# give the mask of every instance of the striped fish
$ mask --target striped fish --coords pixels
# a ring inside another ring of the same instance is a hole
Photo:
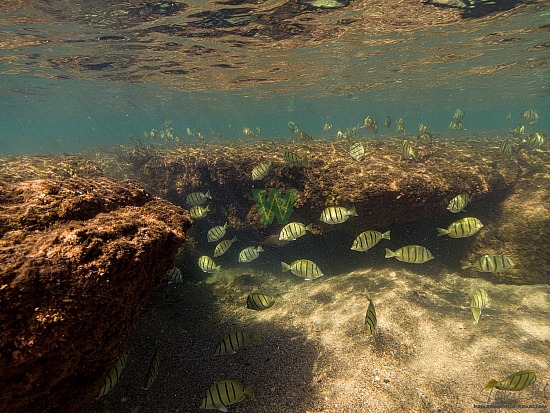
[[[294,152],[289,151],[285,151],[283,156],[286,162],[293,165],[300,165],[304,166],[307,165],[307,160],[304,156],[302,159],[299,155]]]
[[[521,118],[530,125],[536,123],[538,120],[539,116],[536,110],[532,109],[528,109],[520,114]]]
[[[202,400],[200,407],[204,409],[219,410],[223,412],[228,412],[227,406],[240,402],[247,396],[251,399],[255,401],[254,392],[254,386],[252,385],[245,388],[238,382],[231,380],[222,380],[211,385],[206,391],[205,395]]]
[[[524,370],[517,372],[510,375],[503,380],[499,381],[493,379],[488,382],[483,391],[487,391],[493,388],[501,390],[510,391],[520,391],[524,389],[532,383],[536,382],[536,373],[532,370]]]
[[[422,123],[421,122],[418,126],[418,130],[420,134],[422,134],[428,130],[428,126],[426,124]]]
[[[449,124],[448,128],[451,130],[465,130],[465,128],[461,120],[452,120]]]
[[[436,228],[440,236],[448,235],[452,238],[462,238],[471,236],[477,233],[483,226],[480,220],[474,217],[466,217],[454,222],[446,229],[440,228]]]
[[[208,256],[201,256],[198,261],[198,264],[201,269],[205,272],[209,273],[213,273],[220,270],[221,269],[221,265],[216,265],[212,258]]]
[[[217,257],[222,255],[226,253],[233,243],[237,241],[237,239],[235,235],[231,240],[224,240],[220,242],[216,245],[214,253],[214,257]]]
[[[259,253],[264,251],[262,247],[260,246],[256,247],[253,246],[245,248],[239,254],[238,262],[250,262],[254,260],[259,257]]]
[[[466,193],[463,193],[456,196],[450,201],[448,206],[447,208],[450,212],[455,213],[457,213],[465,210],[463,209],[470,203],[473,198],[473,195],[470,195]]]
[[[159,348],[157,346],[150,362],[149,368],[145,380],[144,390],[148,390],[151,386],[155,380],[158,375],[158,373],[160,362]]]
[[[411,141],[405,139],[402,144],[401,154],[401,158],[404,159],[412,159],[416,161],[417,161],[419,157],[417,149],[414,147]]]
[[[240,348],[252,342],[261,343],[261,337],[259,333],[251,333],[241,330],[237,330],[229,333],[223,336],[218,343],[215,350],[214,355],[224,355],[229,353],[233,354]]]
[[[507,159],[510,159],[512,156],[513,152],[513,148],[511,143],[507,140],[506,140],[501,144],[499,149],[501,154]]]
[[[509,129],[509,133],[510,133],[516,138],[520,138],[525,132],[525,127],[523,124],[519,124],[514,128],[513,129],[511,128]]]
[[[538,132],[535,132],[530,135],[526,138],[523,139],[521,145],[522,148],[531,149],[535,149],[544,146],[544,142],[545,142],[543,134]]]
[[[227,221],[223,226],[217,226],[213,227],[208,231],[207,236],[208,242],[214,242],[219,240],[225,236],[226,230],[228,226],[228,225]]]
[[[384,123],[385,128],[388,129],[390,128],[392,124],[392,120],[390,116],[386,116]]]
[[[283,227],[280,233],[279,240],[284,240],[288,241],[295,240],[300,237],[306,234],[307,231],[312,231],[312,224],[305,226],[304,224],[297,222],[291,222]]]
[[[187,195],[186,200],[187,205],[191,207],[193,206],[197,206],[201,205],[205,203],[207,199],[212,199],[212,198],[209,191],[205,192],[207,193],[199,192],[193,192]]]
[[[343,207],[337,206],[331,206],[324,209],[321,215],[320,220],[321,221],[331,225],[345,222],[351,216],[358,216],[354,206],[349,210]]]
[[[281,294],[277,294],[273,296],[267,294],[259,293],[252,293],[247,296],[247,308],[252,309],[258,311],[262,311],[270,308],[274,305],[275,301],[282,298]]]
[[[210,210],[209,211],[209,206],[203,207],[199,205],[200,206],[195,206],[191,207],[189,211],[192,218],[197,219],[204,218]]]
[[[293,262],[289,265],[281,261],[282,271],[285,272],[290,270],[293,274],[306,280],[314,279],[320,277],[324,275],[321,271],[319,267],[313,262],[309,260],[305,259],[301,259]]]
[[[265,163],[261,163],[254,167],[252,171],[252,180],[262,180],[268,173],[271,167],[271,161]]]
[[[433,137],[432,133],[428,132],[422,132],[424,133],[420,133],[417,135],[417,139],[420,144],[428,145],[433,143]]]
[[[424,263],[434,258],[434,257],[429,250],[422,246],[416,245],[409,245],[399,249],[394,252],[387,248],[385,258],[389,258],[394,257],[400,261],[409,263],[413,263],[417,264]]]
[[[481,310],[487,305],[488,301],[488,297],[487,292],[482,288],[478,288],[480,289],[475,290],[472,296],[470,306],[476,324],[477,322],[478,324],[481,313]]]
[[[501,272],[507,269],[513,268],[515,265],[509,258],[502,254],[498,254],[494,255],[484,255],[480,257],[473,262],[464,261],[460,261],[462,270],[471,267],[478,271],[483,272],[490,272],[494,273]]]
[[[374,335],[377,324],[377,318],[375,308],[372,300],[367,290],[365,292],[369,301],[369,305],[366,313],[365,322],[365,331],[367,336]]]
[[[464,115],[464,111],[459,108],[457,108],[454,113],[453,118],[458,121],[462,120],[465,114]]]
[[[302,142],[306,143],[312,141],[313,139],[311,136],[306,133],[302,131],[297,131],[297,135],[299,140]]]
[[[376,231],[370,230],[363,232],[358,236],[357,236],[353,242],[351,249],[357,251],[366,251],[376,245],[381,239],[390,240],[390,231],[383,233]]]
[[[363,145],[359,142],[354,142],[354,143],[350,145],[350,156],[354,159],[358,161],[361,161],[365,159],[365,151]]]
[[[105,377],[103,386],[100,389],[96,397],[97,399],[101,398],[111,391],[116,384],[122,373],[122,372],[126,365],[128,356],[128,350],[125,350],[115,364],[109,371]]]
[[[166,277],[168,279],[168,283],[182,283],[183,281],[183,276],[181,270],[177,267],[175,266],[167,272]]]

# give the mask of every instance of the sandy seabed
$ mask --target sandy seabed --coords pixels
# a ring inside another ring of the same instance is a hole
[[[101,401],[91,401],[81,412],[201,412],[199,406],[206,388],[217,380],[234,379],[246,385],[254,384],[256,399],[229,406],[229,412],[279,413],[396,412],[514,412],[547,411],[550,406],[548,389],[550,360],[550,286],[501,284],[485,278],[467,278],[439,267],[426,267],[393,262],[385,268],[367,268],[306,281],[287,273],[264,273],[245,265],[211,275],[192,276],[180,284],[164,284],[155,294],[142,316],[138,330],[131,338],[128,363],[116,387]],[[537,374],[536,387],[518,393],[495,391],[489,396],[481,390],[490,379],[502,379],[518,370],[533,369]],[[236,329],[260,332],[263,344],[251,344],[234,354],[214,357],[213,351],[221,335]],[[284,295],[271,309],[259,312],[245,308],[248,293],[260,292]],[[469,304],[471,292],[482,286],[489,294],[489,306],[483,310],[479,324],[474,324]],[[376,335],[368,338],[364,332],[364,319],[368,304],[364,289],[369,290],[377,311],[378,323]],[[160,368],[158,377],[149,390],[143,390],[143,384],[156,343],[160,349]]]

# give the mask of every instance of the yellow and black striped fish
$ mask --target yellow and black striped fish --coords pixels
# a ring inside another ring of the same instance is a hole
[[[115,364],[109,371],[105,377],[103,386],[100,389],[96,397],[97,399],[101,398],[111,391],[116,384],[122,373],[122,372],[126,365],[128,356],[128,350],[125,350]]]
[[[528,109],[520,114],[521,118],[530,125],[536,123],[539,117],[539,116],[536,110],[532,109]]]
[[[358,216],[355,209],[355,206],[349,209],[349,210],[343,207],[337,206],[331,206],[324,209],[321,215],[320,220],[321,221],[331,225],[345,222],[351,216]]]
[[[208,243],[209,242],[213,242],[217,241],[225,236],[226,230],[228,226],[228,225],[227,221],[223,226],[215,226],[210,229],[207,234]]]
[[[296,152],[286,151],[283,156],[286,162],[290,164],[296,165],[300,165],[304,166],[307,165],[307,158],[305,157],[301,158],[298,154],[294,153]]]
[[[144,390],[148,390],[151,386],[155,380],[158,375],[158,373],[160,362],[160,355],[158,346],[157,346],[151,360],[147,374],[145,380]]]
[[[269,162],[261,163],[254,167],[252,171],[252,180],[260,180],[264,178],[268,173],[271,167],[272,162],[270,160]]]
[[[306,143],[312,141],[313,139],[311,136],[306,133],[302,131],[297,131],[297,135],[299,140],[302,142]]]
[[[301,223],[297,222],[291,222],[283,227],[280,233],[279,240],[285,240],[289,241],[294,240],[306,234],[307,231],[312,231],[312,224],[307,225],[307,226]]]
[[[473,198],[473,195],[470,195],[466,193],[463,193],[456,196],[450,201],[448,206],[447,208],[450,212],[455,213],[457,213],[465,210],[463,209],[470,203]]]
[[[293,262],[289,265],[281,261],[282,271],[285,272],[290,270],[293,274],[306,280],[311,280],[320,277],[324,275],[321,271],[319,267],[313,262],[309,260],[305,259],[300,259]]]
[[[205,395],[202,400],[200,407],[204,409],[219,410],[223,412],[228,412],[227,406],[240,402],[247,396],[251,399],[255,401],[254,392],[254,386],[252,385],[245,388],[238,382],[233,380],[222,380],[211,385],[206,391]]]
[[[511,143],[507,140],[503,141],[499,148],[500,152],[506,159],[510,159],[511,158],[514,151]]]
[[[247,308],[252,309],[258,311],[262,311],[271,308],[278,299],[282,299],[282,297],[279,293],[273,296],[268,294],[258,293],[252,293],[247,296]]]
[[[167,272],[166,277],[168,281],[168,283],[182,283],[183,281],[183,276],[181,270],[177,267],[175,266]]]
[[[515,128],[511,129],[509,129],[509,133],[511,133],[515,138],[519,138],[525,133],[525,129],[524,125],[520,124],[518,124]]]
[[[233,354],[240,348],[252,342],[261,343],[261,337],[259,333],[252,333],[241,330],[237,330],[229,333],[223,336],[218,343],[215,350],[214,355],[224,355],[229,353]]]
[[[461,120],[452,120],[449,124],[448,128],[451,130],[461,130],[459,131],[465,130],[465,128]]]
[[[544,146],[544,142],[545,142],[543,134],[539,132],[535,132],[530,135],[522,140],[520,147],[527,149],[535,149]]]
[[[209,211],[209,206],[203,207],[199,205],[200,206],[195,206],[191,207],[189,211],[191,216],[193,219],[197,219],[204,218],[210,210]]]
[[[413,263],[417,264],[424,263],[434,258],[431,252],[426,248],[422,246],[416,245],[409,245],[399,249],[394,252],[387,248],[385,258],[389,258],[394,257],[400,261],[409,263]]]
[[[216,265],[213,259],[208,256],[201,256],[198,261],[198,264],[201,269],[205,272],[209,273],[213,273],[220,270],[221,269],[221,265]]]
[[[477,322],[478,324],[481,313],[481,310],[487,305],[488,301],[488,297],[487,292],[482,288],[478,288],[480,289],[475,290],[472,296],[470,306],[476,324]]]
[[[237,241],[237,239],[235,235],[231,240],[224,240],[220,242],[216,245],[214,253],[214,257],[217,257],[222,255],[226,253],[233,243]]]
[[[262,247],[260,246],[256,247],[253,246],[245,248],[239,254],[238,262],[250,262],[254,260],[259,257],[259,253],[264,251]]]
[[[428,145],[433,143],[433,137],[432,133],[425,131],[427,132],[420,133],[417,135],[417,139],[420,144]]]
[[[370,230],[363,232],[358,236],[357,236],[353,242],[351,249],[357,251],[366,251],[376,245],[381,239],[390,240],[390,231],[383,233],[376,231]]]
[[[418,126],[418,130],[420,134],[422,134],[427,131],[428,127],[426,124],[422,123],[421,122]]]
[[[197,192],[193,192],[187,195],[186,200],[187,205],[191,207],[193,206],[197,206],[201,205],[205,203],[207,199],[212,199],[212,198],[209,191],[205,193],[199,191]]]
[[[375,308],[372,300],[367,290],[365,292],[369,301],[369,305],[366,313],[365,322],[365,331],[367,336],[374,335],[377,324],[377,318]]]
[[[483,272],[490,272],[494,273],[501,272],[507,269],[513,268],[515,265],[511,259],[502,254],[497,254],[493,255],[484,255],[480,257],[473,262],[464,261],[460,261],[462,270],[471,267],[478,271]]]
[[[416,161],[418,160],[419,156],[417,149],[414,147],[411,141],[405,139],[402,144],[401,157],[403,159],[412,159]]]
[[[363,145],[359,142],[354,142],[354,143],[350,145],[350,156],[354,159],[358,161],[361,161],[365,159],[365,151]]]
[[[440,236],[448,235],[452,238],[462,238],[471,236],[477,233],[483,226],[480,220],[474,217],[466,217],[454,222],[446,229],[441,228],[437,228],[438,234]]]
[[[464,111],[459,108],[457,108],[454,113],[453,118],[454,119],[458,121],[462,120],[465,114],[464,115]]]
[[[386,116],[384,123],[385,128],[388,129],[390,128],[392,124],[392,120],[390,116]]]
[[[493,379],[488,382],[483,391],[487,391],[493,388],[506,391],[520,391],[524,389],[532,383],[536,382],[536,373],[532,370],[524,370],[517,372],[510,375],[503,380],[499,381]]]

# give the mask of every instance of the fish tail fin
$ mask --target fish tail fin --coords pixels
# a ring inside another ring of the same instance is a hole
[[[386,232],[382,234],[381,238],[383,239],[390,240],[390,230],[386,231]]]
[[[281,262],[282,270],[284,272],[286,272],[290,270],[291,268],[292,267],[288,264],[284,262]]]
[[[210,212],[209,205],[207,205],[204,210],[206,212]]]
[[[252,384],[250,385],[244,389],[244,392],[250,399],[255,400],[254,391],[254,385]]]
[[[312,223],[311,223],[305,227],[305,230],[311,232],[313,231]]]
[[[226,221],[223,226],[224,229],[227,229],[228,227],[228,222]]]
[[[283,300],[283,298],[281,294],[276,294],[273,298],[276,300]]]
[[[221,265],[218,265],[213,268],[217,271],[219,271],[221,269]]]
[[[385,256],[385,258],[389,258],[397,256],[396,255],[396,253],[387,248],[384,250],[386,251]]]
[[[209,189],[205,195],[206,198],[211,199],[212,199]]]
[[[460,264],[462,269],[464,269],[472,267],[472,264],[470,262],[462,260],[460,260]]]
[[[258,252],[264,252],[264,250],[261,245],[257,247],[256,250]]]
[[[495,387],[499,382],[497,380],[493,379],[491,380],[490,380],[484,388],[484,389],[482,390],[487,391]]]
[[[304,167],[308,165],[308,161],[309,162],[307,157],[303,156],[305,157],[303,158],[301,164],[302,162],[302,166],[304,166]]]
[[[238,241],[237,240],[237,237],[235,236],[234,236],[231,241],[234,242]]]
[[[446,229],[441,228],[437,228],[438,234],[438,236],[443,236],[449,234],[449,231]]]
[[[358,216],[358,214],[357,214],[355,206],[351,206],[353,207],[349,209],[347,213],[348,216]]]
[[[369,301],[373,301],[372,300],[369,292],[366,287],[364,290],[364,293]]]
[[[479,308],[471,308],[476,325],[479,321],[479,320],[481,313],[481,309]]]

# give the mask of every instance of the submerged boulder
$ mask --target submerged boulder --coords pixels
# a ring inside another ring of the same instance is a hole
[[[96,394],[106,373],[123,351],[127,338],[136,325],[141,309],[174,260],[191,222],[186,211],[166,201],[155,198],[134,182],[122,182],[98,176],[76,176],[69,178],[24,180],[6,179],[0,183],[0,341],[0,412],[76,412],[85,401]]]

